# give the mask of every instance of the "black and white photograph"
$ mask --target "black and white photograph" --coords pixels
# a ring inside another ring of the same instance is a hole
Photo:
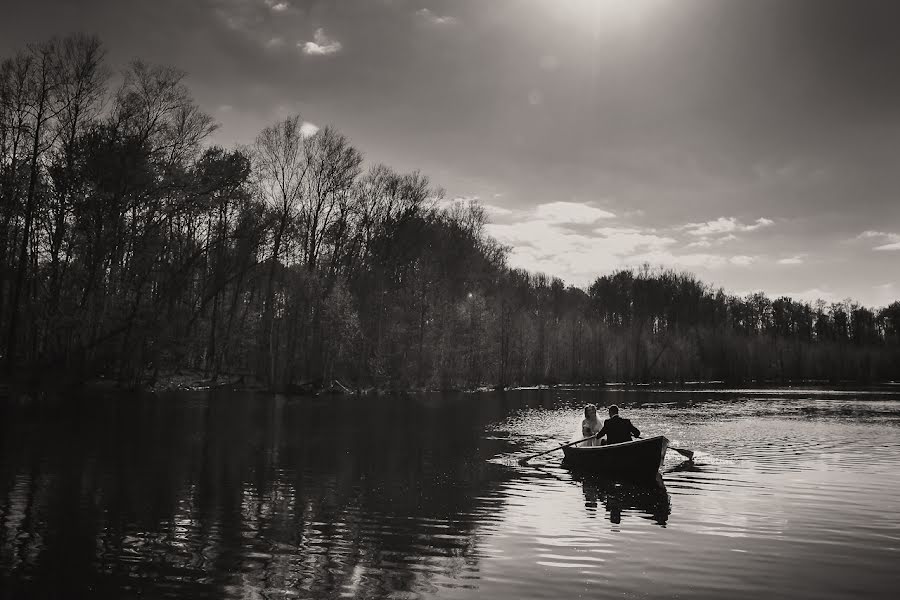
[[[900,590],[900,0],[1,0],[0,5],[0,599],[447,600],[497,599],[889,600]]]

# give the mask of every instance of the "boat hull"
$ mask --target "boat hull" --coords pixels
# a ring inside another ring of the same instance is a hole
[[[662,435],[650,438],[642,439],[616,444],[586,447],[567,447],[563,449],[565,455],[564,461],[567,465],[592,471],[632,477],[654,477],[662,466],[668,445],[668,439]]]

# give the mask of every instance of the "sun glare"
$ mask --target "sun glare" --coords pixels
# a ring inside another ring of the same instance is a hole
[[[640,25],[655,14],[658,9],[669,0],[550,0],[545,3],[549,10],[566,19],[575,21],[583,25],[599,29],[632,27]]]

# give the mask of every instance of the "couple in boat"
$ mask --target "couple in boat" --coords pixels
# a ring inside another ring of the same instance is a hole
[[[587,404],[584,409],[585,418],[582,422],[582,437],[586,438],[592,436],[594,437],[582,443],[578,446],[594,446],[619,443],[632,441],[632,436],[639,437],[640,433],[630,420],[619,416],[619,408],[615,405],[611,405],[608,409],[610,417],[601,424],[597,414],[597,407],[593,404]]]

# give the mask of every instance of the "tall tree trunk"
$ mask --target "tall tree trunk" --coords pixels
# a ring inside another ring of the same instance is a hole
[[[19,250],[18,262],[13,289],[10,310],[10,323],[7,344],[7,361],[6,365],[7,373],[12,373],[17,358],[17,352],[19,313],[21,294],[28,263],[28,247],[30,239],[35,207],[35,198],[38,179],[38,163],[40,152],[40,143],[47,98],[46,65],[42,72],[41,87],[35,116],[35,120],[30,161],[31,169],[25,209],[23,230]]]

